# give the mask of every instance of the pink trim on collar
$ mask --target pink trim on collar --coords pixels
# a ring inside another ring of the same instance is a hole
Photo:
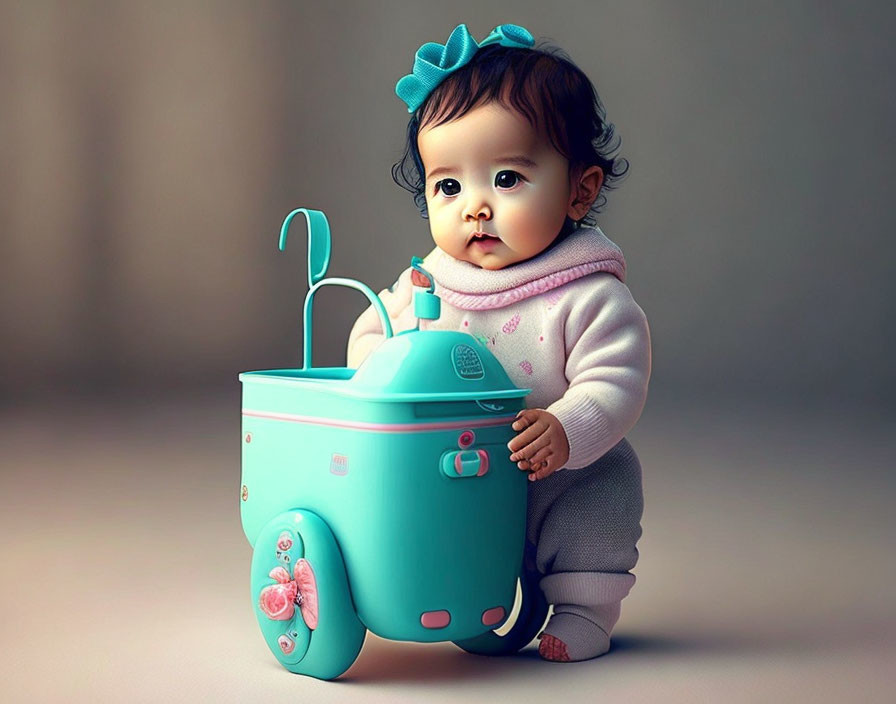
[[[484,310],[501,308],[524,299],[541,294],[587,275],[598,272],[610,273],[622,280],[625,273],[624,266],[618,261],[610,259],[577,265],[525,283],[517,287],[496,293],[476,294],[461,293],[441,286],[437,287],[436,292],[443,300],[458,308],[466,310]]]

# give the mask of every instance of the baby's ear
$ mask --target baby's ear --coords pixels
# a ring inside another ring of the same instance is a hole
[[[604,180],[603,170],[597,166],[592,166],[585,169],[576,169],[572,175],[570,199],[567,215],[573,220],[577,221],[586,216],[598,195]]]

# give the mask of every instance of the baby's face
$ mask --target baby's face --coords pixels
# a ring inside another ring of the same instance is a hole
[[[546,249],[559,234],[571,204],[571,186],[568,161],[521,115],[493,102],[473,109],[460,118],[435,127],[425,127],[418,133],[418,147],[425,170],[426,199],[432,236],[437,245],[452,256],[486,269],[496,270],[534,257]]]

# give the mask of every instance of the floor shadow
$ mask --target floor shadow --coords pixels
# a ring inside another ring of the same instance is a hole
[[[483,656],[467,653],[447,643],[427,644],[390,641],[369,637],[359,658],[339,681],[346,683],[432,684],[442,682],[488,680],[522,671],[530,671],[533,666],[556,668],[557,664],[543,661],[538,654],[538,642],[534,641],[518,653],[505,656]],[[638,634],[624,634],[614,637],[609,653],[598,660],[590,661],[596,666],[618,657],[652,658],[685,654],[699,655],[767,651],[764,646],[735,638],[713,637],[679,638]],[[588,664],[583,662],[575,664],[580,667]]]
[[[381,639],[369,639],[357,660],[339,681],[348,684],[354,683],[429,684],[444,682],[490,680],[502,674],[525,668],[531,668],[533,661],[540,662],[536,646],[531,646],[512,656],[483,656],[470,654],[448,643],[428,644],[385,641]]]
[[[757,656],[779,655],[783,657],[813,653],[817,654],[848,650],[871,652],[896,641],[896,626],[891,619],[881,618],[879,622],[837,623],[836,639],[821,626],[815,627],[792,624],[776,627],[769,626],[764,632],[734,632],[696,633],[683,637],[673,635],[629,633],[614,634],[608,656],[640,657],[645,656],[654,657],[689,655],[704,657]]]
[[[607,656],[655,656],[690,654],[729,654],[767,651],[772,641],[764,642],[758,639],[733,635],[694,635],[690,637],[677,637],[658,635],[636,634],[614,634],[611,643],[611,647]]]
[[[563,667],[542,660],[538,654],[536,640],[517,654],[506,656],[481,656],[469,654],[448,643],[426,644],[385,640],[369,636],[359,658],[339,681],[345,683],[434,684],[464,681],[488,680],[531,672],[532,667],[542,667],[562,674]],[[813,633],[796,630],[787,633],[703,633],[682,637],[664,634],[622,633],[613,636],[610,651],[602,658],[574,664],[578,667],[605,667],[610,660],[651,661],[664,658],[695,659],[705,660],[713,658],[787,656],[832,650],[830,642],[816,637]],[[861,627],[851,638],[849,632],[841,632],[840,647],[849,644],[865,650],[874,648],[874,643],[887,639],[882,631],[873,632]]]

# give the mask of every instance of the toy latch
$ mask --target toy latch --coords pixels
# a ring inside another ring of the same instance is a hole
[[[422,259],[416,256],[411,259],[411,265],[415,271],[428,281],[428,287],[424,290],[416,290],[414,298],[414,305],[415,315],[418,319],[433,320],[440,318],[441,304],[440,298],[434,293],[434,282],[433,278],[422,266]]]

